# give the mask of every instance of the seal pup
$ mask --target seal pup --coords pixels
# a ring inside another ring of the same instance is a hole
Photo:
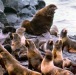
[[[15,33],[11,34],[13,35],[12,44],[11,43],[12,53],[14,57],[15,55],[15,58],[19,60],[23,59],[27,59],[27,54],[26,56],[27,50],[26,46],[21,43],[21,39],[19,35],[20,34]],[[24,41],[25,43],[25,40]]]
[[[15,59],[4,47],[0,44],[0,59],[2,59],[4,65],[9,75],[43,75],[41,73],[34,71],[33,71],[29,69],[28,69],[20,64],[20,62]]]
[[[39,49],[40,49],[44,51],[48,50],[48,49],[52,51],[53,47],[53,41],[54,40],[50,39],[49,40],[40,45]]]
[[[52,25],[50,30],[50,34],[53,35],[55,35],[57,38],[58,34],[58,29],[56,25]]]
[[[18,33],[21,39],[21,44],[24,45],[25,45],[25,41],[26,39],[24,34],[26,30],[25,28],[21,27],[16,30],[17,35]]]
[[[55,66],[53,62],[53,55],[51,51],[50,50],[46,50],[45,56],[42,61],[41,66],[41,71],[43,75],[75,75],[73,73],[67,70],[65,70]]]
[[[29,68],[32,69],[33,68],[35,70],[40,72],[41,70],[40,71],[41,63],[43,58],[40,52],[36,47],[33,41],[28,39],[26,41],[26,47],[28,48],[27,52],[27,56],[29,63]]]
[[[25,28],[26,28],[26,32],[33,35],[40,35],[49,31],[50,31],[50,27],[52,26],[54,14],[56,9],[57,9],[57,6],[53,4],[51,4],[39,10],[38,11],[35,15],[31,21],[25,20],[23,21],[21,26]]]
[[[53,59],[54,65],[58,67],[63,68],[63,60],[62,47],[62,41],[58,39],[55,43],[54,43],[52,52],[53,54]]]
[[[63,47],[62,45],[62,50],[64,50],[64,47],[68,52],[75,53],[76,53],[76,41],[69,38],[67,34],[67,30],[65,28],[63,29],[62,30],[60,34],[60,38],[62,39]]]
[[[11,42],[11,47],[14,52],[15,50],[20,48],[21,46],[21,40],[20,36],[16,33],[12,33],[13,38]]]

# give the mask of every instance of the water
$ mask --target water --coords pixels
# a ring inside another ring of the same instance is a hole
[[[64,28],[66,28],[68,31],[68,35],[76,35],[76,0],[44,0],[46,3],[46,5],[53,4],[55,4],[58,8],[56,11],[54,18],[53,25],[56,25],[58,27],[59,31],[60,34],[60,31]]]

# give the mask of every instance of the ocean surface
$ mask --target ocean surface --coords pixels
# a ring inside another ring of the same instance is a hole
[[[60,31],[64,28],[66,28],[68,31],[68,35],[76,35],[76,0],[43,0],[46,2],[46,6],[50,4],[55,4],[57,7],[58,8],[55,12],[53,24],[54,26],[55,24],[58,28],[60,34]]]

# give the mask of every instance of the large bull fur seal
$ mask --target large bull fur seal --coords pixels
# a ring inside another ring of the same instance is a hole
[[[33,35],[42,35],[40,34],[45,33],[49,31],[50,31],[50,27],[52,26],[54,15],[56,9],[57,9],[56,5],[52,4],[49,5],[39,10],[35,15],[31,21],[25,20],[23,22],[21,26],[25,28],[26,28],[26,32]]]

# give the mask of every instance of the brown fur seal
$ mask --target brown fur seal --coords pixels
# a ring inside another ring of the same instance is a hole
[[[35,15],[31,21],[25,20],[23,21],[22,26],[22,27],[26,28],[26,32],[30,34],[37,35],[42,35],[40,34],[45,33],[49,31],[50,31],[50,27],[52,26],[54,14],[56,9],[57,9],[56,5],[52,4],[49,5],[39,10]]]
[[[39,72],[33,71],[29,69],[28,69],[20,64],[20,62],[15,59],[2,45],[0,45],[0,60],[1,58],[6,69],[7,70],[9,75],[41,75]]]
[[[20,38],[19,33],[12,33],[13,37],[11,46],[12,50],[13,57],[14,55],[15,57],[15,58],[19,60],[19,59],[23,58],[27,59],[27,58],[26,54],[27,50],[24,44],[21,43],[21,36]],[[25,40],[24,41],[25,43]]]
[[[54,45],[53,47],[52,54],[53,52],[53,57],[54,65],[58,67],[63,68],[63,61],[62,48],[62,41],[61,40],[57,40]]]
[[[54,40],[50,39],[46,42],[44,43],[40,46],[40,49],[44,51],[49,49],[50,50],[52,51],[53,47],[53,41]]]
[[[75,75],[73,73],[67,70],[64,70],[58,67],[54,66],[53,59],[53,57],[52,52],[47,50],[45,54],[45,58],[44,56],[42,63],[41,64],[41,71],[43,74],[44,75]]]
[[[12,33],[13,39],[12,40],[11,47],[14,52],[15,50],[20,48],[21,46],[21,40],[20,36],[16,33]]]
[[[24,35],[24,34],[26,30],[25,28],[21,27],[16,30],[17,35],[18,33],[21,39],[21,44],[24,45],[25,45],[25,41],[26,39]]]
[[[67,51],[68,49],[68,52],[76,53],[76,41],[73,40],[69,38],[67,34],[67,30],[66,29],[62,29],[61,34],[60,32],[60,36],[62,40],[63,45],[62,49],[62,51],[65,47]]]
[[[32,68],[35,70],[40,72],[40,67],[42,66],[40,66],[43,58],[41,54],[37,48],[36,47],[33,41],[31,40],[26,40],[26,47],[28,48],[27,52],[27,56],[29,63],[29,68],[33,69]]]

